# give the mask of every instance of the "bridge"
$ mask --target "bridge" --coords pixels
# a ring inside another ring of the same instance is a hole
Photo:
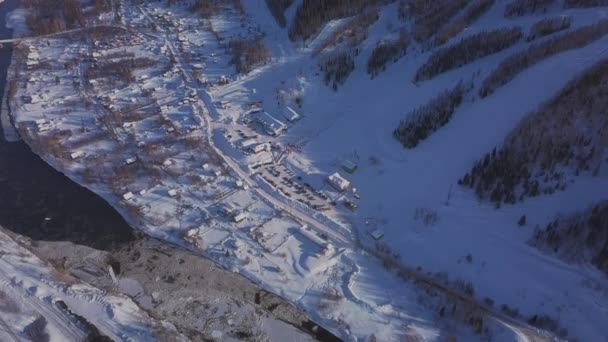
[[[125,26],[119,25],[94,25],[86,27],[83,28],[73,29],[57,32],[52,33],[44,35],[24,37],[15,37],[10,39],[6,39],[0,40],[0,44],[18,43],[22,41],[31,39],[48,38],[75,33],[84,32],[84,31],[102,29],[104,28],[109,29],[120,29],[126,31],[133,31],[133,29]]]

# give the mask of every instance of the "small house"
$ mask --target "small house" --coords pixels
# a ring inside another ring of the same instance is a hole
[[[162,165],[167,167],[172,165],[173,163],[174,162],[170,159],[166,159],[163,163],[164,164]]]
[[[357,169],[358,165],[349,160],[344,160],[341,165],[342,169],[346,172],[350,174],[354,173]]]
[[[261,110],[262,107],[263,109],[263,101],[255,101],[248,103],[248,109],[253,110]]]
[[[248,139],[245,139],[239,142],[239,147],[242,149],[247,149],[253,146],[258,144],[257,140],[252,138]]]
[[[40,56],[38,52],[34,51],[30,52],[29,51],[27,58],[32,60],[36,60],[40,58]]]
[[[173,189],[171,189],[168,191],[168,195],[171,197],[176,197],[178,193],[177,190]]]
[[[271,144],[267,142],[268,143],[265,143],[257,144],[251,147],[251,151],[255,153],[259,153],[263,151],[268,151],[268,153],[271,149]]]
[[[248,217],[247,213],[245,212],[240,212],[233,217],[233,221],[236,223],[242,222],[244,220]]]
[[[130,157],[125,160],[125,164],[128,165],[130,165],[136,162],[137,160],[137,158],[135,157]]]
[[[286,108],[285,118],[290,122],[293,122],[298,121],[301,117],[302,116],[290,107],[288,105]]]
[[[233,249],[238,251],[242,246],[243,248],[243,242],[240,240],[236,239],[232,239],[227,241],[227,245]]]
[[[71,159],[74,160],[80,158],[84,156],[84,152],[80,151],[76,151],[78,152],[74,152],[70,154]]]
[[[369,234],[376,240],[379,240],[383,238],[384,234],[383,230],[377,229],[373,231]]]
[[[225,204],[221,209],[222,214],[227,217],[232,216],[234,211],[234,210],[229,204]]]
[[[337,172],[334,173],[327,177],[327,182],[333,187],[337,190],[342,191],[346,191],[350,186],[350,182],[344,178]]]
[[[132,192],[128,192],[122,195],[122,196],[125,201],[128,201],[132,199],[133,197],[134,199],[134,194]]]

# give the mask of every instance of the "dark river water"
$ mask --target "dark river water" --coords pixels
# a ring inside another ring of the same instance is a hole
[[[133,230],[112,207],[96,195],[75,183],[48,165],[35,154],[23,142],[9,143],[4,138],[3,133],[0,133],[0,225],[9,230],[36,240],[59,241],[70,241],[99,249],[108,250],[134,240]],[[3,94],[6,83],[7,70],[11,60],[11,47],[6,45],[0,48],[0,94]],[[12,32],[5,26],[5,17],[15,6],[16,0],[7,0],[0,4],[0,39],[11,38]]]

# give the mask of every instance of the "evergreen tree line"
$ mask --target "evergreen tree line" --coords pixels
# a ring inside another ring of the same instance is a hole
[[[30,31],[36,35],[43,35],[86,26],[87,21],[79,0],[58,0],[54,1],[42,0],[22,0],[23,6],[29,9],[26,19],[26,23]]]
[[[595,24],[587,26],[565,33],[561,35],[529,46],[527,50],[515,53],[504,60],[487,76],[479,90],[479,94],[482,98],[491,94],[498,88],[509,82],[524,70],[545,59],[568,50],[581,48],[597,40],[608,33],[608,19],[604,19]]]
[[[286,19],[284,14],[285,12],[293,2],[293,0],[265,0],[267,6],[269,10],[281,28],[286,27]]]
[[[401,20],[403,20],[407,18],[409,14],[409,6],[406,1],[407,0],[400,0],[398,4],[398,18]]]
[[[436,131],[448,123],[453,115],[455,110],[461,104],[465,91],[465,87],[461,81],[453,88],[443,92],[426,104],[410,113],[406,117],[393,132],[394,137],[406,148],[413,148]]]
[[[357,15],[367,8],[386,3],[391,2],[390,0],[303,0],[299,7],[297,8],[294,19],[289,31],[289,38],[293,41],[299,38],[306,40],[321,29],[325,24],[331,20]]]
[[[253,39],[249,39],[234,38],[229,43],[229,48],[232,54],[231,63],[235,65],[236,71],[242,74],[247,74],[255,68],[267,64],[271,61],[271,56],[270,52],[263,43],[262,37],[258,37]]]
[[[329,48],[335,47],[339,44],[343,44],[348,48],[356,50],[360,43],[367,39],[369,27],[378,20],[379,17],[378,8],[371,8],[354,17],[335,31],[325,40],[316,49],[314,53],[315,55]],[[355,54],[359,54],[357,50]]]
[[[505,10],[505,17],[516,17],[535,13],[548,10],[546,9],[556,1],[554,0],[514,0],[506,5]]]
[[[447,22],[455,15],[466,6],[469,0],[451,0],[429,1],[422,1],[418,0],[411,3],[410,6],[411,13],[414,19],[414,23],[412,33],[413,38],[418,42],[422,42],[427,40],[435,34],[440,29],[443,24]]]
[[[377,75],[380,71],[384,71],[386,68],[386,64],[391,61],[395,62],[400,58],[406,54],[407,49],[409,42],[409,36],[405,30],[400,32],[399,38],[392,40],[379,42],[371,53],[367,63],[367,72],[373,77]]]
[[[527,40],[529,41],[555,33],[561,31],[568,29],[571,25],[571,17],[567,16],[559,16],[557,17],[551,17],[540,20],[533,24],[530,30]]]
[[[417,71],[415,77],[415,81],[428,80],[439,74],[458,68],[474,61],[505,49],[511,46],[521,39],[522,35],[522,30],[518,27],[512,28],[504,28],[491,31],[478,33],[469,37],[463,38],[459,42],[452,45],[435,51],[428,59]]]
[[[525,198],[562,191],[572,178],[586,172],[593,176],[597,175],[604,162],[602,158],[602,152],[606,147],[605,133],[608,129],[608,118],[605,114],[605,110],[608,106],[608,58],[589,68],[579,77],[571,81],[550,101],[545,104],[538,110],[529,114],[508,137],[502,148],[493,151],[474,164],[473,169],[458,182],[475,190],[479,198],[490,200],[499,206],[503,203],[512,204]]]
[[[564,4],[566,8],[586,8],[597,7],[608,6],[608,0],[565,0],[565,4]]]
[[[98,63],[94,63],[90,68],[86,69],[84,76],[88,80],[100,78],[115,77],[126,84],[134,81],[133,71],[138,69],[149,68],[155,66],[158,61],[145,57],[137,57],[135,58],[128,58],[117,61],[113,61]]]
[[[467,27],[474,23],[476,21],[493,6],[495,0],[473,0],[463,13],[452,20],[443,26],[436,35],[435,40],[435,45],[441,45],[445,43],[455,36],[462,32]]]
[[[324,58],[320,63],[320,67],[324,74],[324,81],[326,85],[330,86],[335,90],[337,90],[339,85],[343,84],[355,67],[354,58],[351,53],[343,51]]]
[[[227,6],[231,6],[238,14],[243,15],[244,13],[244,9],[240,0],[194,0],[190,8],[192,12],[197,14],[203,18],[209,18],[213,16],[218,14],[223,8],[227,8]],[[167,0],[169,6],[176,5],[180,5],[186,1],[180,0]]]
[[[93,4],[97,13],[104,13],[110,11],[112,8],[112,0],[93,0]]]
[[[589,262],[606,274],[608,274],[608,201],[603,201],[582,212],[578,212],[564,217],[559,217],[542,228],[537,229],[530,243],[539,248],[556,254],[567,261],[580,261]]]

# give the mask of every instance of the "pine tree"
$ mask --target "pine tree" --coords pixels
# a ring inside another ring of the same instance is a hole
[[[518,221],[518,225],[521,226],[527,225],[526,224],[526,215],[522,215]]]

